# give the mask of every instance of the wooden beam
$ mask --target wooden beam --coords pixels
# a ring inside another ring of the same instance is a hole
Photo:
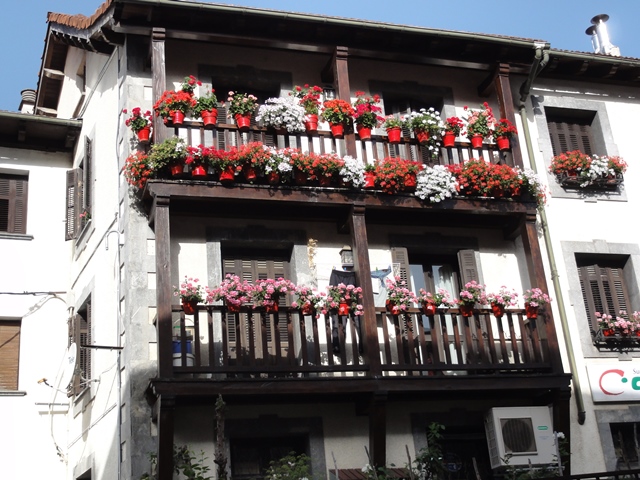
[[[547,294],[549,293],[542,259],[542,255],[538,239],[538,234],[535,214],[528,214],[523,226],[522,237],[531,285],[540,289]],[[560,374],[563,370],[555,324],[551,308],[545,308],[547,342],[551,358],[550,361],[552,367],[552,371]]]
[[[152,75],[152,96],[153,102],[157,101],[166,89],[165,45],[165,39],[166,33],[164,28],[154,28],[152,30],[151,53]],[[169,134],[168,130],[165,126],[162,118],[158,116],[154,116],[153,121],[154,143],[161,143],[168,138]]]
[[[334,75],[334,87],[337,93],[337,97],[350,103],[351,102],[348,63],[348,47],[337,46],[334,54],[333,61],[334,65],[333,69]],[[347,154],[355,158],[357,157],[356,143],[355,138],[355,134],[352,130],[350,133],[346,133],[344,136]]]
[[[386,434],[387,412],[387,392],[377,392],[372,395],[370,403],[369,422],[369,440],[370,462],[377,471],[377,467],[386,467]]]
[[[170,219],[169,208],[171,199],[167,196],[156,196],[154,200],[155,239],[156,269],[156,297],[157,319],[156,328],[157,332],[158,370],[158,378],[170,378],[173,372],[172,357],[172,317],[171,302],[173,297],[171,284]]]
[[[496,90],[500,111],[501,118],[505,118],[515,125],[515,111],[509,76],[510,72],[510,68],[508,64],[499,64],[495,81]],[[513,166],[524,168],[522,155],[517,135],[510,137],[511,145],[511,149],[513,160]],[[526,118],[522,121],[527,121]]]
[[[165,395],[161,395],[157,401],[158,408],[159,408],[157,424],[157,480],[173,480],[173,448],[174,426],[175,397]]]
[[[358,284],[362,289],[364,312],[361,321],[363,325],[363,339],[367,361],[370,366],[370,375],[377,376],[382,374],[379,352],[377,326],[374,297],[370,274],[371,270],[370,266],[368,240],[365,216],[365,207],[361,205],[354,205],[351,209],[349,218],[353,253],[354,257],[354,267]]]

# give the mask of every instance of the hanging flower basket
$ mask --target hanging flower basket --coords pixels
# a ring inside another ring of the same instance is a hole
[[[371,131],[372,129],[361,125],[357,125],[357,129],[360,140],[367,140],[371,139]]]
[[[216,124],[217,123],[218,113],[217,109],[213,109],[215,110],[207,111],[202,111],[200,115],[203,121],[204,126],[212,126]]]
[[[318,115],[316,114],[307,114],[305,117],[304,125],[307,132],[312,133],[317,132],[318,128]]]
[[[423,302],[422,306],[422,310],[425,315],[431,316],[435,315],[437,310],[437,306],[435,302],[431,301],[426,301],[428,302]]]
[[[251,121],[251,114],[241,115],[243,114],[237,114],[234,116],[238,129],[241,131],[245,131],[249,130]]]
[[[402,129],[399,127],[395,127],[393,128],[387,129],[388,141],[392,144],[396,144],[401,142],[402,134]]]
[[[343,138],[344,134],[344,124],[330,124],[330,128],[332,135],[336,138]]]
[[[196,313],[198,301],[196,300],[182,300],[182,308],[186,315],[192,315]]]
[[[474,135],[470,137],[470,140],[472,148],[476,148],[477,149],[482,148],[482,146],[484,138],[482,135],[478,134],[474,134]]]
[[[510,141],[509,137],[503,136],[496,138],[496,143],[497,145],[499,150],[502,151],[509,150],[510,146]]]
[[[528,303],[525,303],[525,307],[526,317],[529,319],[537,319],[539,306],[534,306]]]
[[[141,143],[148,143],[150,139],[151,127],[148,125],[140,129],[137,133],[138,141]]]
[[[447,148],[456,146],[455,145],[455,141],[456,135],[452,132],[445,132],[442,138],[443,142],[443,146]]]
[[[178,110],[173,110],[171,113],[171,117],[173,125],[182,125],[184,121],[185,115],[182,111]]]
[[[474,305],[472,304],[459,304],[459,309],[461,316],[466,317],[472,317],[473,315],[473,309]]]

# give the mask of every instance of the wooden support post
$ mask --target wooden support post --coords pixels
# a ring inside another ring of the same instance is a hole
[[[351,99],[349,78],[348,61],[348,47],[337,46],[333,58],[334,86],[337,92],[337,97],[350,103]],[[345,140],[347,154],[355,158],[357,157],[355,138],[355,132],[344,134],[344,142]]]
[[[166,89],[165,47],[165,41],[166,33],[164,28],[153,27],[152,32],[151,52],[152,74],[152,94],[153,102],[157,101]],[[153,121],[153,127],[154,143],[160,143],[168,138],[168,131],[164,124],[162,117],[154,116]]]
[[[548,294],[548,290],[541,252],[537,234],[536,221],[536,214],[528,214],[522,227],[523,230],[522,235],[523,242],[531,285],[541,289]],[[550,360],[554,373],[562,373],[563,370],[555,324],[551,308],[545,308],[546,326],[546,332],[548,345],[551,357]]]
[[[570,445],[570,426],[571,422],[570,403],[571,391],[569,387],[558,391],[554,394],[553,407],[553,419],[554,431],[563,433],[566,439],[567,445]],[[567,476],[571,474],[570,454],[565,457],[561,458],[561,462],[566,462],[565,469],[561,475],[562,476]]]
[[[349,223],[351,234],[352,247],[354,255],[354,264],[357,281],[362,290],[364,312],[361,321],[364,327],[362,335],[367,359],[372,377],[377,377],[382,374],[381,367],[377,329],[377,323],[373,291],[370,274],[371,269],[368,252],[368,242],[364,206],[354,205],[351,209],[349,217]]]
[[[386,413],[387,399],[387,392],[377,392],[372,395],[371,399],[369,415],[369,448],[372,464],[375,469],[382,467],[386,467],[386,425],[387,417]]]
[[[511,123],[516,124],[515,117],[515,112],[509,77],[510,68],[508,64],[500,64],[498,67],[496,76],[494,81],[496,89],[500,111],[500,117],[508,119]],[[510,140],[511,142],[511,149],[514,165],[524,169],[522,154],[517,136],[512,136]],[[522,121],[526,121],[525,117]]]
[[[173,453],[174,421],[175,398],[172,396],[161,395],[157,400],[159,408],[157,427],[157,480],[173,480]]]
[[[172,346],[172,318],[171,303],[173,298],[171,285],[170,232],[170,213],[169,209],[170,203],[168,196],[155,196],[154,201],[154,222],[156,253],[156,296],[157,318],[156,328],[157,332],[158,372],[158,378],[171,378],[173,369]]]

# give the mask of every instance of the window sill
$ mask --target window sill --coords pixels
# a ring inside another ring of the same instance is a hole
[[[22,240],[30,241],[34,239],[33,235],[25,234],[20,234],[4,232],[0,232],[0,239]]]
[[[592,180],[585,179],[575,175],[569,175],[565,173],[557,175],[557,180],[563,188],[566,188],[582,190],[616,190],[624,181],[622,174],[616,174],[615,177],[603,177]],[[589,180],[589,185],[582,185]]]
[[[27,395],[27,392],[18,390],[12,391],[4,390],[0,390],[0,397],[4,397],[25,396]]]

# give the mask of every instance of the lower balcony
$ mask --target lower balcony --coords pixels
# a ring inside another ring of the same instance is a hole
[[[207,379],[213,382],[232,379],[339,377],[359,378],[384,377],[420,377],[465,376],[477,374],[492,375],[550,373],[551,369],[546,320],[542,314],[536,319],[527,318],[523,309],[508,309],[502,318],[497,318],[488,310],[477,310],[472,317],[462,317],[457,309],[443,309],[428,317],[416,308],[405,315],[391,315],[382,308],[376,307],[374,340],[366,331],[365,318],[352,315],[302,315],[299,309],[281,307],[279,313],[267,313],[247,307],[239,313],[227,313],[225,307],[200,305],[194,316],[186,316],[179,306],[174,306],[173,367],[173,377]],[[368,351],[367,345],[377,345],[375,351]]]

